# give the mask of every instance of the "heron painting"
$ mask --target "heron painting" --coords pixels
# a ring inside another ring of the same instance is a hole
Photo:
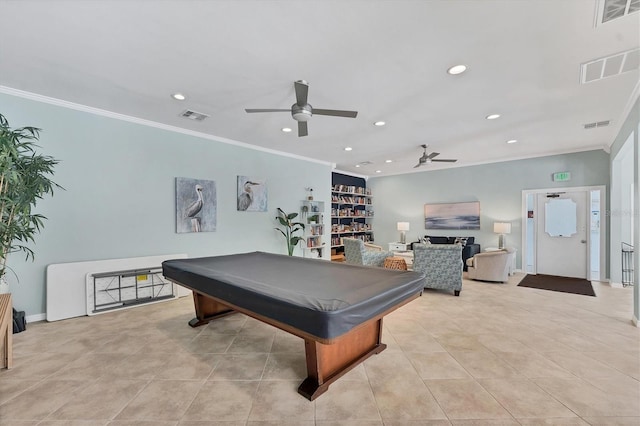
[[[193,179],[189,178],[176,178],[176,233],[204,232],[216,231],[217,217],[216,185],[214,181]]]
[[[244,176],[237,176],[237,210],[241,211],[267,212],[267,188],[266,181],[263,179]]]

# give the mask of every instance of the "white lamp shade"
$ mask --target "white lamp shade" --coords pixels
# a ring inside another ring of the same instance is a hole
[[[509,234],[511,231],[511,223],[498,222],[494,222],[494,233],[501,234]]]
[[[406,231],[410,230],[410,223],[408,222],[397,222],[397,230],[400,231]]]

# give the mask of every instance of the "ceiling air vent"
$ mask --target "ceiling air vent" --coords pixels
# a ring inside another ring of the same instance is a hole
[[[610,124],[610,120],[604,120],[606,121],[602,121],[584,124],[584,128],[586,129],[590,129],[608,126]]]
[[[640,48],[636,48],[631,50],[619,53],[585,63],[581,65],[581,83],[584,84],[621,74],[623,73],[640,69]]]
[[[636,12],[640,11],[640,0],[599,0],[597,12],[597,17],[596,24],[600,25]]]
[[[208,115],[194,111],[190,110],[186,110],[179,115],[182,117],[187,118],[191,120],[198,121],[202,121],[209,117]]]

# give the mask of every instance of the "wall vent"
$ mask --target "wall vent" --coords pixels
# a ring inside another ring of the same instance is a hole
[[[596,26],[604,24],[614,20],[640,11],[640,0],[599,0],[596,12]]]
[[[584,128],[586,129],[590,129],[608,126],[610,124],[610,120],[604,120],[606,121],[602,121],[584,124]]]
[[[584,84],[610,77],[631,71],[638,71],[640,68],[640,48],[636,48],[631,50],[619,53],[585,63],[581,64],[581,83]]]
[[[190,110],[186,110],[179,115],[182,117],[187,118],[191,120],[198,121],[202,121],[209,117],[208,115],[194,111]]]

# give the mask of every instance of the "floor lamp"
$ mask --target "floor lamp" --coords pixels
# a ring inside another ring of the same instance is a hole
[[[498,247],[501,249],[505,248],[506,243],[506,239],[505,234],[509,234],[511,231],[511,223],[499,222],[494,222],[494,233],[499,234]]]
[[[410,230],[410,226],[409,222],[397,222],[397,230],[401,232],[400,235],[400,243],[405,244],[406,244],[406,231]]]

